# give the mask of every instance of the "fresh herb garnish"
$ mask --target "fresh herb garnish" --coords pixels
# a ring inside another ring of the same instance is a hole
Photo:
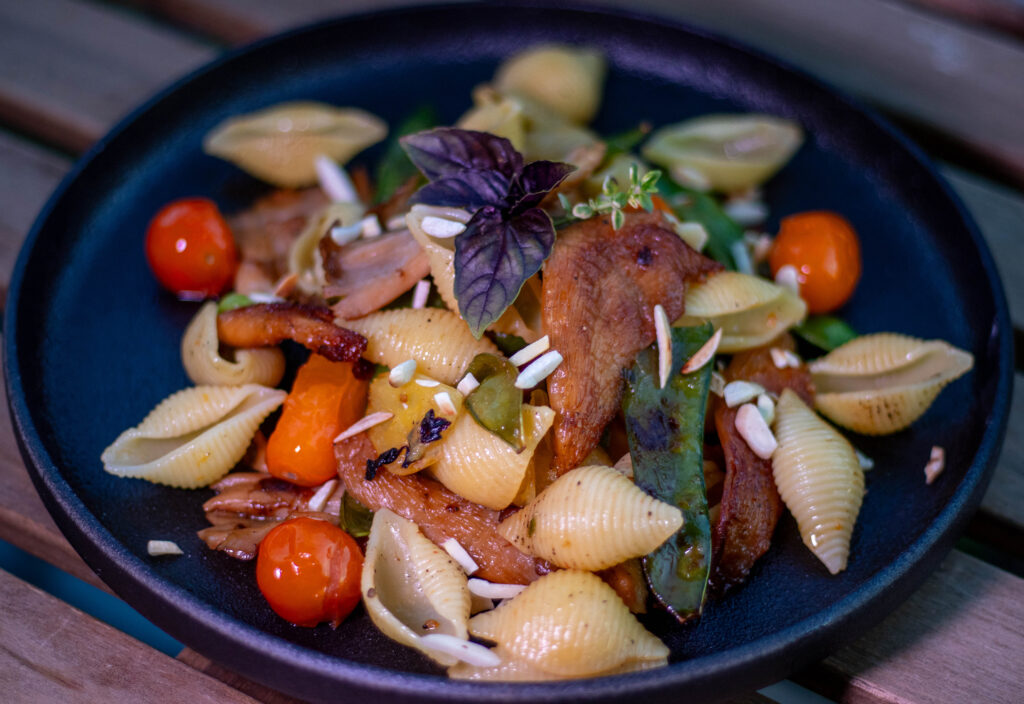
[[[439,122],[435,111],[429,104],[418,108],[397,126],[394,137],[389,141],[384,154],[378,163],[374,176],[376,187],[376,202],[381,203],[392,197],[401,185],[418,174],[417,170],[405,153],[399,141],[400,137],[431,128]]]
[[[642,208],[648,212],[654,210],[652,196],[658,192],[657,185],[661,175],[660,171],[654,170],[640,176],[638,164],[633,163],[629,170],[629,183],[626,190],[622,190],[614,177],[607,176],[603,184],[601,194],[585,203],[579,203],[572,205],[564,195],[559,194],[559,199],[563,207],[576,218],[587,219],[599,214],[609,214],[613,229],[618,230],[623,226],[625,217],[624,207]]]
[[[413,196],[413,202],[465,208],[474,214],[463,231],[455,239],[455,275],[454,290],[460,313],[477,339],[512,304],[526,280],[538,271],[554,245],[555,231],[550,217],[538,205],[575,167],[559,162],[537,161],[526,164],[509,140],[487,133],[449,128],[438,128],[403,137],[400,141],[410,159],[430,181]]]
[[[630,153],[651,132],[652,128],[651,124],[647,122],[642,122],[636,126],[623,132],[617,133],[604,138],[606,149],[605,154],[599,169],[610,163],[617,155]]]
[[[846,343],[858,336],[857,332],[845,321],[832,315],[811,315],[802,323],[794,327],[792,331],[808,342],[826,351],[830,351]]]
[[[708,234],[708,239],[705,249],[708,255],[731,270],[737,270],[732,248],[743,240],[743,229],[726,215],[718,201],[710,194],[681,186],[670,179],[662,179],[659,185],[659,190],[678,218],[685,222],[697,222],[703,225]]]

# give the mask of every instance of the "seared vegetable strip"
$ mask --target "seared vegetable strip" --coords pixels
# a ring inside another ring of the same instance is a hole
[[[658,351],[648,347],[638,354],[634,365],[626,371],[626,389],[622,403],[636,484],[651,494],[682,509],[684,526],[656,550],[643,558],[644,569],[653,594],[680,622],[698,616],[704,603],[711,562],[712,546],[702,460],[704,421],[712,368],[710,363],[686,375],[678,373],[682,366],[713,335],[712,325],[707,324],[697,327],[672,329],[672,373],[665,388],[659,388]]]
[[[328,308],[292,303],[266,303],[239,308],[218,314],[218,337],[223,344],[238,348],[260,347],[275,345],[289,338],[331,361],[342,362],[356,362],[366,348],[366,339],[359,334],[333,324],[333,316]]]

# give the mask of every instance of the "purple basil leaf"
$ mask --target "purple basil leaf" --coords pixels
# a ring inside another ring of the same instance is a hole
[[[513,202],[512,213],[518,213],[535,207],[572,172],[577,168],[570,164],[540,160],[529,163],[523,169],[519,178],[513,187],[513,191],[509,200]]]
[[[412,198],[412,203],[422,203],[430,205],[461,207],[473,211],[485,206],[492,206],[503,209],[507,207],[507,197],[510,186],[509,179],[497,171],[466,170],[452,175],[444,176],[422,187]]]
[[[487,327],[499,317],[515,299],[526,280],[538,271],[551,251],[556,235],[550,217],[539,208],[531,209],[507,220],[498,208],[486,207],[477,211],[455,242],[455,276],[454,289],[460,313],[467,322],[475,337],[479,338]]]
[[[450,128],[436,128],[403,137],[399,140],[413,164],[431,181],[466,170],[493,170],[511,178],[523,169],[523,159],[508,140],[488,133]]]

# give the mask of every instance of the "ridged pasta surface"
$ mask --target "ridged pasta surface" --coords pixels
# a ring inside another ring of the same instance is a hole
[[[219,341],[217,333],[217,303],[210,301],[204,304],[187,327],[181,342],[182,363],[189,378],[197,385],[240,385],[252,383],[270,387],[276,386],[283,376],[285,369],[284,354],[277,348],[242,349],[234,351],[235,361],[224,358],[219,351]]]
[[[775,435],[779,445],[772,457],[773,475],[781,497],[798,524],[802,540],[832,573],[836,574],[846,568],[852,533],[864,494],[864,474],[853,448],[845,438],[807,407],[793,391],[785,389],[776,407]]]
[[[516,658],[514,654],[500,647],[492,651],[502,659],[501,665],[493,667],[482,667],[460,662],[448,669],[448,676],[455,679],[478,681],[521,682],[532,681],[550,681],[566,679],[566,676],[550,674],[533,665],[527,661]],[[602,672],[588,673],[586,677],[610,676],[646,670],[664,666],[665,662],[654,660],[635,660]]]
[[[222,477],[235,466],[244,454],[262,421],[283,402],[287,394],[283,391],[251,384],[238,387],[200,386],[177,392],[163,401],[137,426],[124,432],[100,455],[106,471],[121,476],[139,478],[179,488],[196,488],[206,486]]]
[[[423,535],[415,524],[387,509],[381,509],[375,513],[367,546],[361,582],[364,603],[374,623],[388,637],[424,653],[444,666],[454,664],[454,658],[423,647],[419,636],[431,633],[439,633],[464,639],[468,637],[467,627],[470,611],[470,594],[464,572],[446,553]]]
[[[445,435],[440,460],[431,468],[434,475],[449,489],[469,500],[497,510],[507,507],[516,496],[522,484],[536,447],[553,423],[554,413],[549,407],[524,404],[522,414],[525,449],[518,453],[506,442],[477,423],[469,413],[463,413]]]
[[[682,526],[682,514],[678,508],[651,497],[614,468],[601,466],[587,466],[574,469],[563,475],[520,511],[512,515],[499,525],[498,532],[523,552],[547,560],[560,567],[587,570],[600,570],[653,551]]]
[[[495,610],[479,614],[470,619],[469,628],[473,635],[495,641],[502,650],[546,673],[564,677],[584,677],[596,675],[639,661],[665,664],[669,649],[638,622],[615,592],[598,577],[588,572],[561,570],[546,574],[513,599],[504,602]]]
[[[410,309],[382,311],[345,323],[348,328],[366,337],[369,342],[363,356],[371,361],[393,367],[409,359],[415,359],[424,373],[451,386],[457,385],[471,361],[477,354],[487,352],[497,355],[498,349],[486,338],[475,340],[466,323],[454,312],[434,308]]]
[[[757,277],[734,272],[725,271],[712,275],[706,282],[694,284],[688,289],[685,302],[685,314],[675,322],[675,326],[690,326],[709,321],[723,333],[718,350],[724,353],[736,352],[764,345],[804,319],[806,315],[806,305],[801,298],[787,289]]]

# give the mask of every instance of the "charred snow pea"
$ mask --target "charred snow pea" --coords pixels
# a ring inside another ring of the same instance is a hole
[[[642,350],[626,373],[626,389],[622,404],[636,484],[655,497],[679,507],[683,511],[684,525],[676,534],[643,559],[645,574],[654,596],[681,622],[699,615],[704,603],[711,561],[711,533],[703,474],[703,439],[704,419],[713,365],[709,363],[686,375],[678,373],[682,366],[713,335],[712,325],[672,329],[672,372],[664,388],[659,388],[658,351],[655,346]]]
[[[519,452],[525,447],[522,423],[522,391],[514,386],[519,371],[511,362],[493,354],[484,353],[476,355],[466,371],[479,381],[479,386],[466,397],[465,405],[475,420],[483,427],[498,436]]]

